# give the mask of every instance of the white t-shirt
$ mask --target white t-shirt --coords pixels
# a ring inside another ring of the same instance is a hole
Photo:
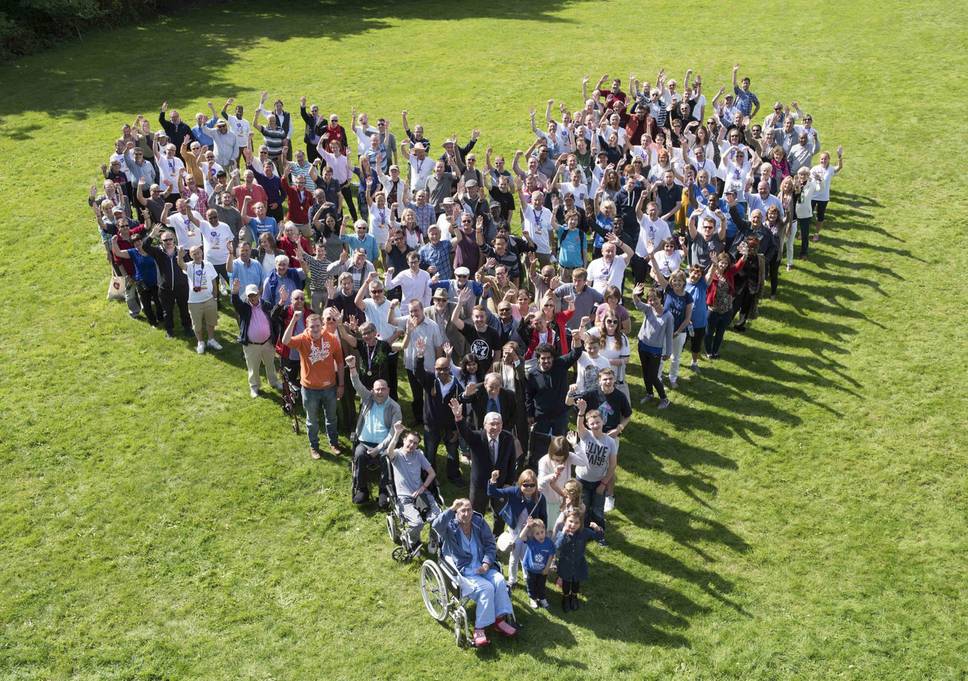
[[[671,238],[671,232],[667,222],[661,219],[651,220],[647,215],[643,215],[640,224],[640,231],[635,249],[636,255],[643,258],[648,259],[649,251],[659,248],[661,243],[666,239]]]
[[[681,251],[675,250],[669,253],[663,249],[655,252],[655,259],[663,276],[667,278],[675,271],[680,269],[682,261]]]
[[[576,206],[583,207],[588,195],[588,190],[584,184],[575,185],[570,182],[563,182],[559,184],[559,190],[563,198],[565,194],[570,194],[575,197]]]
[[[203,261],[200,265],[191,260],[186,266],[186,273],[189,288],[188,293],[188,303],[198,303],[205,302],[213,297],[213,285],[218,275],[212,264],[207,261]],[[201,289],[195,292],[194,288]]]
[[[523,222],[522,231],[530,236],[535,245],[537,254],[551,255],[550,238],[552,223],[552,214],[548,208],[542,207],[539,212],[535,210],[531,204],[522,207]]]
[[[205,260],[215,265],[225,265],[229,257],[229,247],[234,238],[231,229],[226,223],[222,222],[213,225],[202,219],[199,228],[204,247]]]
[[[598,482],[607,474],[610,461],[617,457],[618,445],[615,439],[603,433],[600,439],[595,437],[589,430],[580,437],[579,446],[583,451],[588,461],[588,466],[576,466],[576,478],[590,482]]]
[[[373,236],[377,243],[381,248],[387,243],[389,236],[391,210],[387,206],[380,208],[375,204],[369,205],[369,233]]]
[[[235,133],[240,151],[244,147],[249,147],[249,135],[251,130],[250,123],[244,118],[241,119],[231,114],[227,119],[228,126],[231,131]]]
[[[707,101],[705,95],[701,94],[694,100],[692,115],[693,120],[702,121]]]
[[[410,184],[415,194],[418,190],[425,190],[429,178],[433,172],[435,165],[435,161],[426,155],[422,161],[417,158],[416,154],[411,152],[409,159],[410,171]]]
[[[626,255],[616,255],[611,263],[607,263],[603,257],[593,260],[587,267],[588,279],[593,289],[604,295],[609,286],[621,287],[627,265]]]
[[[578,392],[583,393],[596,389],[598,386],[598,378],[601,371],[611,367],[609,359],[600,354],[596,358],[592,358],[588,352],[583,352],[579,357],[577,361],[577,380]]]
[[[174,229],[179,247],[187,250],[203,244],[202,237],[198,230],[187,215],[182,215],[181,213],[169,214],[167,221],[168,226]],[[202,217],[199,212],[191,211],[195,218],[201,221]]]
[[[173,193],[178,193],[179,189],[177,180],[182,171],[185,167],[183,161],[176,156],[170,158],[164,156],[155,160],[159,170],[159,184],[163,187],[167,185],[171,187]]]
[[[392,304],[390,300],[384,299],[383,305],[377,305],[372,298],[367,298],[363,301],[364,305],[364,312],[367,320],[376,326],[377,333],[379,340],[386,340],[392,336],[397,330],[395,326],[389,319],[389,312]]]
[[[829,201],[831,182],[833,177],[837,172],[835,166],[831,165],[825,169],[821,164],[818,164],[811,169],[811,174],[817,174],[822,177],[819,189],[813,199],[817,201]]]
[[[600,354],[608,360],[619,359],[628,359],[630,356],[630,345],[627,337],[623,334],[620,348],[614,344],[616,343],[615,338],[602,338],[601,345]],[[616,383],[624,383],[625,377],[627,362],[619,365],[614,365],[610,363],[611,367],[615,373],[615,379]]]

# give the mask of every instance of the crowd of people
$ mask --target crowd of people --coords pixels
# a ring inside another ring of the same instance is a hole
[[[144,115],[124,126],[89,198],[117,290],[130,312],[176,337],[176,326],[195,339],[197,353],[225,351],[215,335],[221,313],[235,318],[251,396],[260,396],[263,371],[271,388],[297,387],[313,459],[346,456],[353,466],[352,502],[359,505],[396,498],[416,540],[428,518],[478,601],[475,642],[486,644],[485,627],[513,636],[503,578],[495,569],[495,535],[507,536],[508,586],[526,585],[532,607],[547,607],[546,577],[557,570],[564,612],[577,608],[580,583],[588,578],[585,544],[607,541],[606,515],[614,508],[618,451],[634,407],[667,409],[682,376],[685,351],[691,376],[720,357],[727,330],[744,331],[758,316],[761,299],[776,297],[783,262],[789,270],[821,236],[832,178],[843,166],[843,150],[821,152],[819,132],[796,101],[776,102],[767,116],[736,65],[730,90],[723,86],[708,101],[702,79],[689,70],[680,84],[660,70],[654,83],[601,78],[591,91],[585,77],[578,109],[548,99],[542,124],[530,110],[531,145],[506,157],[481,142],[481,131],[435,140],[403,110],[399,140],[388,117],[351,112],[348,128],[301,97],[298,117],[263,92],[251,115],[232,99],[187,121],[163,102],[156,124]],[[626,378],[635,343],[645,389],[633,397]],[[434,493],[445,480],[456,501],[442,512]],[[399,393],[401,364],[411,395],[408,406]],[[382,455],[393,460],[388,470],[372,465]],[[339,433],[351,433],[352,447],[344,450]]]

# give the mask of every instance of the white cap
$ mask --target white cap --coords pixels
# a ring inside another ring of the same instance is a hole
[[[248,284],[245,289],[245,296],[247,297],[251,295],[259,295],[259,289],[258,285],[254,284]]]

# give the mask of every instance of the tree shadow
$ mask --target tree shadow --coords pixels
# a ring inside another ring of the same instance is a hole
[[[32,125],[17,127],[15,117],[26,112],[44,112],[53,117],[84,121],[92,110],[122,111],[130,121],[141,111],[157,124],[157,108],[165,98],[177,109],[184,102],[211,99],[219,107],[229,95],[238,99],[250,114],[256,96],[252,83],[236,82],[225,75],[225,65],[242,56],[251,45],[261,40],[280,43],[293,39],[305,40],[309,26],[315,38],[337,40],[391,28],[403,21],[455,22],[464,19],[506,20],[539,24],[572,23],[557,14],[567,6],[587,0],[540,0],[524,3],[513,0],[494,0],[490,2],[450,2],[442,0],[423,2],[367,2],[350,4],[329,0],[286,5],[285,12],[252,2],[205,6],[134,27],[92,32],[83,38],[84,59],[76,59],[79,45],[72,41],[35,57],[27,57],[0,68],[0,81],[21,84],[0,100],[0,135],[19,140],[30,139],[40,128]],[[118,59],[119,42],[139,45],[136,59]],[[172,49],[191,56],[191,68],[172,67]],[[287,108],[294,111],[296,102],[286,102]],[[246,93],[252,93],[252,101],[245,101]],[[188,120],[195,111],[185,111]]]

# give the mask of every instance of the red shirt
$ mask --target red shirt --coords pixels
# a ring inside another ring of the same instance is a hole
[[[287,236],[281,236],[277,242],[277,246],[290,258],[290,267],[301,268],[302,266],[296,255],[296,244],[290,240]],[[299,237],[299,242],[303,250],[309,254],[311,247],[310,242],[304,237]]]
[[[314,201],[313,194],[304,188],[301,192],[298,188],[290,185],[284,177],[280,183],[287,195],[287,204],[288,206],[287,219],[297,224],[309,224],[308,211]]]
[[[133,277],[135,276],[135,269],[133,261],[129,258],[120,258],[111,254],[115,264],[124,270],[127,275]],[[132,242],[123,238],[119,231],[118,240],[118,247],[122,252],[135,247]],[[133,236],[144,232],[144,226],[140,224],[129,229],[129,234]]]
[[[268,207],[268,198],[266,192],[257,182],[253,182],[251,188],[247,188],[245,184],[238,186],[233,189],[238,208],[241,210],[245,197],[251,197],[250,203],[246,212],[246,218],[255,218],[254,204],[261,202]]]

